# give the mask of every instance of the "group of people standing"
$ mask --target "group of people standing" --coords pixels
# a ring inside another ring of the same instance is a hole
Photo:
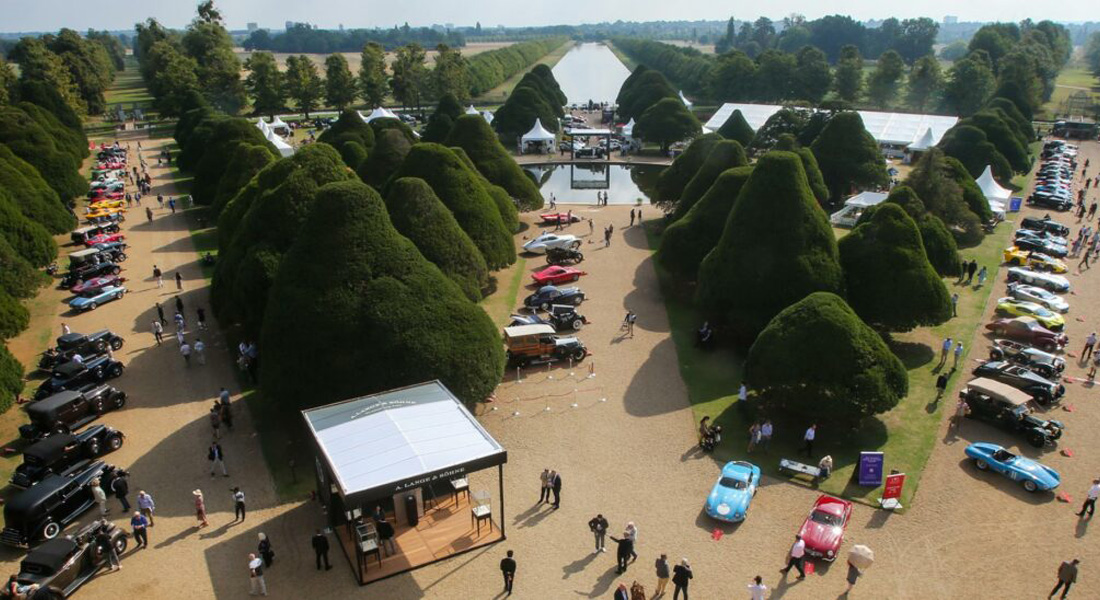
[[[553,494],[553,500],[552,505],[554,509],[560,508],[560,501],[562,486],[562,477],[557,471],[545,468],[540,477],[541,490],[538,504],[549,503],[551,494]]]

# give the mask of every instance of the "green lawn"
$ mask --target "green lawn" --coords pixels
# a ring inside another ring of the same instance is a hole
[[[573,46],[573,42],[566,42],[540,59],[529,67],[514,75],[499,85],[473,99],[474,103],[480,105],[488,103],[503,103],[507,97],[526,73],[539,64],[545,64],[552,69]]]
[[[1100,102],[1100,82],[1096,79],[1083,62],[1075,61],[1069,64],[1060,72],[1055,84],[1055,88],[1051,98],[1042,108],[1036,117],[1053,118],[1057,116],[1063,116],[1066,100],[1072,95],[1083,90],[1076,88],[1083,88],[1091,94],[1094,102]]]
[[[526,259],[521,256],[513,266],[506,270],[498,272],[493,276],[497,279],[497,289],[478,304],[489,314],[493,322],[501,326],[505,325],[514,309],[519,290],[525,281],[526,269]]]
[[[117,74],[114,82],[106,92],[106,99],[108,106],[119,104],[123,104],[124,108],[128,109],[135,104],[145,107],[151,103],[153,98],[145,86],[138,69],[138,64],[135,58],[129,56],[126,61],[126,69]]]
[[[921,472],[936,443],[937,432],[945,411],[953,409],[953,394],[970,368],[969,353],[976,345],[984,353],[984,340],[980,336],[981,317],[988,297],[997,281],[1002,252],[1014,229],[1011,221],[999,225],[995,233],[986,237],[980,246],[959,252],[964,259],[974,259],[989,269],[989,280],[982,289],[955,285],[955,279],[944,280],[950,292],[959,293],[958,316],[942,325],[894,335],[889,343],[909,371],[910,393],[894,410],[868,421],[862,428],[851,432],[820,429],[815,447],[815,457],[831,454],[835,462],[835,474],[820,485],[820,490],[875,506],[882,489],[859,487],[853,478],[860,450],[885,452],[885,468],[901,471],[908,475],[901,502],[908,507],[918,487]],[[788,480],[777,470],[780,457],[796,458],[806,422],[776,419],[773,446],[766,459],[758,452],[746,454],[749,421],[737,406],[737,392],[741,382],[744,357],[725,347],[707,353],[695,347],[694,333],[704,319],[690,300],[695,287],[678,284],[657,267],[679,363],[680,374],[687,386],[696,422],[707,414],[726,431],[714,458],[721,462],[736,459],[755,461],[769,475]],[[945,337],[963,340],[966,350],[943,401],[935,402],[935,383],[940,344]],[[658,222],[646,223],[651,250],[659,244]],[[802,480],[790,480],[801,485],[812,485]],[[1017,184],[1023,187],[1028,179],[1020,178]]]

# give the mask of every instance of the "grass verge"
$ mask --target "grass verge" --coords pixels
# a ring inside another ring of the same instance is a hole
[[[777,464],[781,457],[797,459],[805,422],[775,418],[775,436],[768,454],[746,452],[751,419],[738,408],[737,398],[745,356],[727,347],[706,352],[696,348],[694,333],[704,319],[691,300],[695,288],[675,282],[668,273],[656,265],[677,354],[680,373],[686,385],[696,422],[706,415],[725,430],[723,442],[713,456],[717,461],[746,460],[757,462],[768,475],[876,507],[882,489],[858,486],[855,476],[860,451],[879,451],[885,453],[885,469],[908,474],[901,502],[909,507],[919,486],[922,471],[933,449],[944,412],[952,410],[954,394],[969,370],[969,352],[985,342],[980,336],[981,320],[990,292],[998,283],[1001,254],[1014,229],[1012,222],[1005,222],[979,246],[959,252],[964,259],[973,259],[990,270],[988,284],[980,289],[959,284],[953,279],[944,280],[950,292],[959,294],[958,316],[939,326],[893,335],[887,342],[905,365],[909,375],[910,394],[889,412],[870,420],[853,433],[820,429],[815,447],[815,461],[827,453],[834,458],[834,476],[816,485],[780,474]],[[937,403],[934,382],[940,371],[937,367],[940,344],[946,338],[964,341],[965,351],[952,375],[948,393]],[[645,225],[650,248],[655,251],[660,241],[659,223],[651,221]],[[1028,184],[1027,177],[1017,181],[1021,188]]]

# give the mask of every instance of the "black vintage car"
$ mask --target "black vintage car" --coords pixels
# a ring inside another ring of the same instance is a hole
[[[112,274],[116,275],[122,272],[121,266],[116,263],[109,261],[96,264],[89,263],[70,271],[61,277],[59,284],[60,288],[70,288],[79,281],[85,281],[92,278]]]
[[[1045,420],[1033,416],[1027,405],[1030,398],[1026,393],[1001,383],[987,379],[979,378],[967,383],[959,394],[961,399],[966,402],[970,409],[968,417],[989,422],[1011,433],[1023,436],[1032,447],[1040,448],[1054,444],[1062,435],[1065,426],[1057,420]]]
[[[1025,236],[1014,240],[1013,244],[1018,248],[1025,251],[1029,251],[1046,254],[1056,258],[1065,258],[1068,253],[1067,247],[1048,240],[1038,238],[1034,236]]]
[[[579,331],[588,321],[584,316],[579,314],[574,306],[556,304],[551,306],[546,317],[541,317],[536,314],[528,315],[512,315],[508,326],[544,324],[549,324],[558,332],[569,330]]]
[[[551,265],[571,265],[583,262],[584,258],[583,253],[578,250],[569,248],[548,248],[546,254],[547,263]]]
[[[116,450],[122,446],[125,438],[122,432],[98,423],[74,434],[64,433],[55,434],[33,444],[23,451],[23,463],[16,467],[11,480],[12,485],[23,488],[30,487],[51,473],[64,474],[71,469],[102,454]]]
[[[106,355],[101,355],[88,358],[83,358],[80,362],[72,360],[54,368],[49,379],[43,382],[35,392],[34,399],[39,400],[61,391],[76,389],[89,384],[98,383],[121,376],[124,370],[123,364],[119,361],[113,359]]]
[[[561,288],[554,286],[543,286],[534,293],[525,298],[524,302],[524,306],[533,310],[549,310],[550,306],[556,304],[565,304],[580,305],[585,299],[585,295],[580,289],[575,287]]]
[[[991,379],[1000,382],[1029,394],[1033,399],[1041,405],[1046,405],[1061,397],[1065,391],[1065,386],[1050,381],[1024,367],[1004,361],[987,361],[975,369],[972,373],[975,377]]]
[[[56,339],[56,347],[49,349],[42,354],[38,365],[40,369],[51,370],[56,366],[69,362],[75,353],[87,357],[106,353],[108,346],[114,351],[120,350],[124,344],[124,338],[115,334],[109,330],[102,330],[89,334],[71,333],[60,336]]]
[[[1017,341],[1005,339],[995,339],[989,353],[990,359],[996,361],[1005,360],[1022,366],[1049,380],[1054,381],[1061,377],[1065,367],[1065,360],[1058,356],[1036,349]]]
[[[79,228],[71,232],[71,239],[74,244],[81,245],[85,244],[87,240],[97,235],[105,233],[117,233],[120,229],[118,222],[109,222],[101,224],[91,225]]]
[[[25,409],[31,422],[19,427],[20,435],[23,439],[36,440],[57,433],[68,433],[94,420],[104,413],[122,408],[126,401],[126,394],[108,385],[93,385],[79,390],[63,391],[33,403]]]
[[[28,546],[40,540],[50,540],[56,538],[67,525],[75,521],[95,503],[91,489],[93,480],[99,479],[101,487],[107,495],[111,494],[111,483],[115,477],[116,468],[100,461],[96,461],[70,475],[50,474],[36,485],[12,495],[4,507],[5,528],[0,532],[0,542],[16,546]]]
[[[1044,218],[1025,217],[1021,220],[1019,226],[1025,229],[1047,232],[1057,236],[1066,237],[1070,234],[1070,230],[1067,226],[1052,220],[1048,216]]]
[[[102,569],[108,566],[107,555],[99,548],[97,539],[100,533],[107,533],[117,555],[122,556],[128,545],[129,534],[117,526],[105,520],[98,520],[86,526],[73,535],[47,541],[31,550],[21,562],[16,581],[22,585],[36,585],[50,592],[49,598],[67,598]],[[35,600],[41,596],[35,595]]]

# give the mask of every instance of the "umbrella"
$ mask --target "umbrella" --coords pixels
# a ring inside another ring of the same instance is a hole
[[[866,546],[862,545],[856,545],[851,549],[849,556],[849,562],[859,569],[864,570],[870,567],[874,560],[874,552]]]

